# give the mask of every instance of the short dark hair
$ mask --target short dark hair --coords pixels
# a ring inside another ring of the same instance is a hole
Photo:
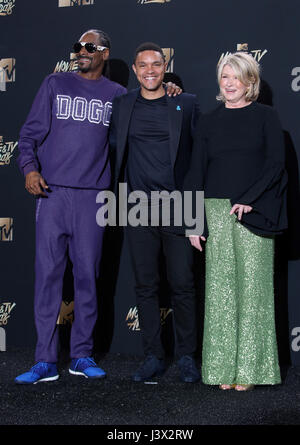
[[[99,39],[99,43],[103,46],[108,47],[106,48],[111,49],[111,41],[109,36],[104,31],[97,29],[90,29],[86,31],[85,31],[83,35],[87,33],[93,33],[97,34]]]
[[[158,45],[152,42],[146,42],[141,44],[136,48],[134,56],[134,65],[137,57],[140,52],[147,51],[155,51],[160,53],[163,59],[164,60],[165,60],[165,56],[161,47]]]

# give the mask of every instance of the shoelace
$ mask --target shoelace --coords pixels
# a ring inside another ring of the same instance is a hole
[[[38,363],[34,365],[31,369],[32,374],[33,373],[35,372],[39,374],[43,373],[46,369],[47,371],[48,364],[43,362],[38,362]]]
[[[97,365],[93,359],[89,357],[85,358],[78,359],[75,369],[76,367],[77,369],[80,365],[85,364],[86,364],[87,361],[88,363],[91,367],[97,367]]]

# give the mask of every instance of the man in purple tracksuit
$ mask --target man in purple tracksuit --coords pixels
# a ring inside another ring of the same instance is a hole
[[[59,377],[56,365],[57,358],[58,333],[56,324],[61,308],[63,279],[68,251],[73,264],[74,286],[74,322],[72,326],[70,348],[71,364],[69,370],[71,374],[82,375],[88,378],[105,378],[105,373],[94,361],[91,356],[93,345],[92,333],[97,317],[97,306],[96,283],[101,255],[104,228],[96,224],[96,196],[99,190],[107,189],[110,184],[110,166],[108,160],[108,134],[113,98],[126,93],[126,89],[120,85],[105,78],[102,74],[105,63],[109,56],[110,42],[107,34],[97,30],[90,30],[83,34],[79,42],[73,46],[78,58],[79,72],[57,73],[47,76],[40,88],[27,119],[20,133],[18,163],[26,179],[25,188],[32,194],[38,197],[36,210],[35,319],[38,340],[35,353],[36,364],[30,371],[17,377],[15,381],[21,384],[26,384],[55,380]]]

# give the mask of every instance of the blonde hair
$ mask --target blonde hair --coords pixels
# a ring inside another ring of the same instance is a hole
[[[217,66],[217,79],[220,86],[220,83],[222,72],[225,65],[229,65],[233,70],[236,74],[239,81],[245,85],[248,89],[245,96],[245,100],[249,102],[252,101],[256,101],[258,97],[260,89],[260,66],[255,60],[252,55],[244,52],[237,52],[232,54],[231,53],[227,55],[221,59]],[[220,91],[217,97],[216,96],[217,100],[225,102],[226,100],[222,93]]]

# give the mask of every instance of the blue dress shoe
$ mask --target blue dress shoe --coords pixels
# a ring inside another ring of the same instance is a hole
[[[45,382],[54,381],[58,379],[59,377],[56,365],[55,363],[39,362],[31,368],[29,372],[22,374],[15,378],[15,382],[18,384],[35,384],[39,382]]]
[[[200,380],[200,376],[199,372],[196,367],[195,361],[194,360],[191,356],[185,355],[178,361],[178,363],[180,370],[180,380],[186,383],[192,383],[196,382]]]
[[[136,382],[140,382],[144,381],[153,377],[162,375],[165,370],[165,364],[163,360],[159,360],[156,356],[152,355],[148,355],[145,360],[132,377],[132,380]]]
[[[69,369],[69,373],[75,375],[79,375],[92,379],[98,379],[106,377],[106,374],[104,370],[99,367],[97,365],[92,357],[84,357],[86,358],[72,359],[71,364]]]

